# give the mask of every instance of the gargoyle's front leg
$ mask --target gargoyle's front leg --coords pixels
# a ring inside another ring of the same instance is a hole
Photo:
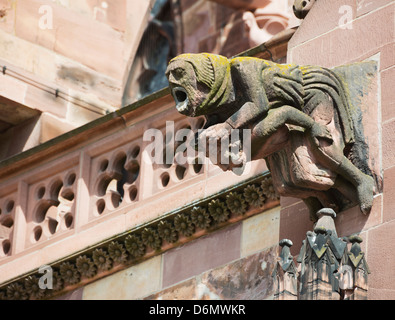
[[[266,115],[255,104],[248,102],[235,114],[225,121],[209,127],[199,134],[198,140],[199,144],[205,148],[206,156],[210,158],[212,162],[218,165],[224,170],[228,170],[233,167],[232,164],[236,164],[236,166],[240,166],[244,165],[243,160],[248,155],[243,155],[241,141],[239,144],[239,154],[228,154],[232,158],[230,162],[224,162],[220,160],[228,156],[221,153],[221,142],[230,136],[232,130],[237,129],[241,130],[253,127],[251,145],[252,149],[250,153],[255,154],[254,148],[262,148],[268,139],[270,138],[287,124],[294,124],[305,128],[310,129],[315,138],[323,138],[332,141],[332,137],[326,127],[315,122],[311,117],[291,106],[285,106],[270,110]],[[267,155],[274,151],[272,147],[267,147],[269,151]],[[257,119],[264,117],[259,123]],[[235,145],[232,150],[237,149]],[[279,146],[283,146],[282,141]]]
[[[333,140],[329,130],[323,125],[316,122],[309,116],[296,108],[289,106],[285,106],[269,110],[265,118],[254,126],[252,134],[253,138],[263,144],[274,134],[281,128],[288,124],[300,126],[310,131],[317,144],[319,144],[318,139],[324,139],[331,143]]]
[[[202,132],[199,132],[195,137],[195,146],[205,149],[206,156],[211,159],[212,162],[216,164],[225,171],[235,168],[242,168],[247,160],[247,155],[243,153],[242,149],[243,147],[241,140],[241,131],[236,132],[236,136],[240,137],[240,140],[232,139],[232,133],[234,129],[239,130],[248,129],[252,123],[257,121],[259,118],[264,116],[264,110],[251,102],[246,102],[233,115],[219,123],[216,123],[219,117],[218,115],[210,116]],[[221,145],[225,142],[229,142],[229,145]]]
[[[243,154],[242,150],[241,137],[237,135],[236,140],[232,136],[232,127],[225,122],[223,122],[212,126],[202,131],[198,136],[198,144],[199,150],[205,151],[205,155],[215,164],[225,171],[241,167],[245,164],[246,160]]]

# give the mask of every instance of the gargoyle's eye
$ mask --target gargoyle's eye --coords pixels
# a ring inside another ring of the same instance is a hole
[[[185,70],[181,68],[177,68],[172,71],[173,75],[176,79],[177,80],[181,78],[185,75]]]

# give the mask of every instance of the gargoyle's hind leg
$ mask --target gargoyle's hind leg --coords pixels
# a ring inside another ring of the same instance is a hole
[[[374,182],[373,178],[365,174],[361,171],[347,158],[343,154],[336,146],[332,145],[328,146],[327,142],[320,143],[320,145],[314,150],[321,163],[338,174],[344,179],[352,184],[356,188],[357,198],[362,213],[367,214],[369,213],[373,204],[373,198]],[[346,188],[343,188],[343,192],[350,192],[344,189]],[[342,188],[341,183],[338,187]],[[340,188],[339,192],[342,192]]]
[[[374,181],[372,177],[365,174],[352,164],[350,160],[343,156],[343,160],[339,166],[338,171],[339,174],[345,177],[356,187],[357,191],[358,200],[362,214],[366,214],[370,213],[373,203],[373,199]]]
[[[311,149],[323,165],[335,172],[344,180],[349,182],[348,184],[344,184],[341,179],[337,182],[338,186],[337,189],[353,202],[358,201],[362,213],[366,214],[370,212],[373,200],[373,189],[374,183],[373,178],[365,174],[361,171],[343,154],[344,146],[343,142],[339,140],[332,136],[335,141],[330,142],[317,136],[318,140],[311,137],[312,144],[317,147]],[[312,97],[307,105],[305,106],[306,110],[311,110],[311,117],[318,123],[325,126],[329,130],[327,126],[336,116],[332,100],[327,94],[317,91]],[[347,185],[349,186],[350,182],[356,189],[356,195],[352,195],[352,189],[347,191]]]
[[[343,178],[339,175],[338,175],[334,184],[333,188],[337,190],[353,203],[358,203],[359,200],[357,195],[355,191],[354,190],[354,186],[349,182]]]

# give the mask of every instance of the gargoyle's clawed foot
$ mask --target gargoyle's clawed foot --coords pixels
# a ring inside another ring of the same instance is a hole
[[[362,181],[357,188],[358,197],[359,201],[360,207],[361,212],[366,215],[370,213],[373,204],[374,182],[373,178],[371,176],[365,175],[364,176],[362,180]]]

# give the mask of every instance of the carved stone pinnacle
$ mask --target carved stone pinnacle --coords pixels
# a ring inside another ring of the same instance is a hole
[[[293,246],[293,242],[291,240],[287,239],[282,239],[279,243],[279,244],[282,248],[286,246],[290,248]]]

